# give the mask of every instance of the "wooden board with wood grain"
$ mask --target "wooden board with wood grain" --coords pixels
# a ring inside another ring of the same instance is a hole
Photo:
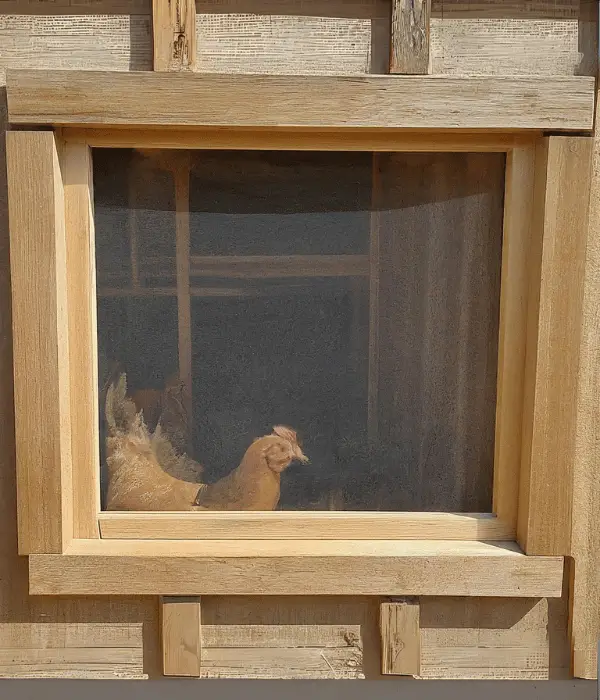
[[[600,511],[600,480],[598,476],[598,457],[600,446],[600,180],[600,141],[597,134],[592,143],[592,165],[589,216],[583,264],[583,282],[581,316],[581,331],[579,336],[578,381],[576,403],[576,423],[573,465],[572,520],[570,550],[574,566],[572,622],[573,665],[576,677],[591,679],[597,678],[598,644],[600,637],[600,569],[598,565],[600,554],[600,529],[598,522]]]
[[[390,73],[407,74],[427,74],[429,70],[430,52],[430,28],[431,0],[392,0],[391,41],[391,52]]]
[[[16,433],[19,542],[19,553],[62,552],[73,536],[70,409],[65,222],[64,197],[56,140],[53,132],[20,132],[7,134],[7,162],[9,182],[9,209],[11,240],[11,260]],[[48,517],[46,521],[38,516],[36,503],[41,503]]]
[[[525,553],[543,555],[568,555],[570,551],[574,464],[578,413],[577,406],[579,350],[580,346],[584,271],[593,140],[589,138],[550,137],[541,141],[536,152],[532,241],[529,263],[531,291],[529,297],[528,341],[525,370],[525,416],[517,536]]]
[[[201,613],[201,602],[199,598],[190,598],[180,597],[172,598],[167,597],[160,599],[161,615],[163,662],[163,673],[167,676],[180,676],[199,677],[201,667],[200,660],[202,644]]]
[[[15,124],[88,125],[197,127],[201,126],[317,128],[494,129],[521,129],[587,130],[593,126],[594,79],[586,77],[559,78],[519,77],[513,78],[418,76],[315,76],[251,76],[203,75],[195,73],[114,73],[90,71],[56,71],[12,70],[7,73],[9,120]]]
[[[153,27],[153,67],[155,71],[170,71],[193,70],[196,62],[196,15],[195,0],[153,0],[152,5]]]
[[[385,603],[381,604],[380,617],[382,668],[382,675],[418,676],[420,672],[421,649],[420,640],[420,607],[418,599]]]

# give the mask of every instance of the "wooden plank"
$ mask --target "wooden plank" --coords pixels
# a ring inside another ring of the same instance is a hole
[[[203,73],[326,75],[382,73],[387,71],[389,60],[389,4],[380,0],[346,3],[311,0],[307,3],[294,0],[290,3],[257,1],[232,3],[231,13],[224,12],[222,3],[217,6],[209,0],[203,0],[197,4],[197,69]]]
[[[477,132],[473,133],[438,131],[434,134],[421,131],[400,132],[384,128],[375,130],[329,130],[319,131],[295,130],[207,129],[180,130],[174,129],[107,129],[70,127],[61,131],[62,137],[67,140],[83,141],[91,146],[112,148],[210,149],[276,150],[363,151],[383,152],[388,151],[419,152],[505,152],[509,150],[531,144],[535,134]]]
[[[29,557],[30,594],[35,595],[243,595],[382,595],[392,596],[433,595],[516,597],[558,597],[562,590],[563,559],[559,557],[532,557],[521,554],[508,544],[490,544],[471,542],[410,542],[308,541],[280,542],[263,540],[238,542],[212,541],[205,542],[76,540],[66,555],[33,555]]]
[[[71,491],[71,452],[67,299],[67,267],[65,233],[64,194],[54,133],[49,132],[12,132],[7,135],[7,156],[11,245],[11,261],[17,467],[19,553],[62,552],[74,534]]]
[[[324,649],[316,648],[267,648],[225,649],[209,648],[203,650],[202,661],[201,678],[283,679],[364,679],[362,671],[362,651],[349,645],[345,648]]]
[[[526,362],[526,395],[521,496],[519,500],[518,533],[519,542],[527,554],[569,555],[570,549],[577,398],[577,385],[583,282],[592,148],[593,142],[590,138],[551,137],[543,141],[536,157],[536,189],[534,197],[533,249],[529,262],[529,273],[533,291],[530,297],[529,339]]]
[[[597,134],[593,141],[591,192],[584,268],[583,299],[579,321],[581,325],[578,388],[576,410],[577,421],[573,470],[573,500],[571,554],[574,560],[574,576],[572,596],[572,638],[574,675],[580,678],[597,679],[598,640],[600,636],[600,533],[598,522],[600,510],[600,481],[598,477],[598,459],[600,440],[600,199],[600,142]]]
[[[493,505],[494,513],[503,521],[511,524],[516,530],[522,435],[522,419],[527,330],[528,272],[534,177],[535,148],[514,148],[507,157],[505,193],[499,338]]]
[[[382,652],[382,675],[418,676],[420,672],[420,608],[418,600],[400,602],[382,603],[380,610],[380,621]]]
[[[151,0],[54,0],[50,3],[44,0],[0,0],[0,13],[11,15],[40,15],[45,16],[49,15],[62,14],[66,16],[89,15],[122,15],[149,14],[151,10]]]
[[[375,540],[380,539],[509,541],[515,537],[515,527],[488,515],[429,513],[358,513],[338,512],[312,513],[275,511],[267,513],[113,513],[100,513],[99,520],[102,539],[232,539],[236,540],[257,539],[356,539]]]
[[[88,70],[92,69],[109,71],[152,70],[151,6],[148,0],[146,11],[138,13],[121,12],[113,14],[110,10],[103,14],[102,2],[89,3],[87,12],[78,13],[83,6],[78,0],[77,7],[66,8],[63,1],[62,13],[55,2],[39,2],[37,13],[28,11],[19,0],[20,9],[0,15],[0,38],[3,49],[0,59],[0,82],[4,83],[4,73],[6,68],[18,68],[26,65],[33,69],[60,70],[69,69]]]
[[[144,678],[142,625],[99,623],[23,623],[0,623],[0,677],[45,677],[49,674],[59,677],[103,677]]]
[[[190,256],[190,277],[223,277],[241,279],[301,277],[335,277],[368,276],[369,272],[368,256],[358,255],[297,255],[281,256],[277,255],[259,256],[230,256]],[[170,268],[169,262],[161,261],[165,268]],[[148,260],[148,267],[152,268],[152,260]]]
[[[163,673],[167,676],[189,676],[196,677],[200,676],[202,643],[201,626],[201,603],[199,598],[162,598],[161,603],[162,627]]]
[[[491,3],[484,9],[477,3],[470,3],[471,8],[467,8],[465,2],[445,2],[443,16],[434,9],[431,21],[431,72],[435,74],[454,75],[535,75],[539,76],[576,75],[594,75],[589,69],[590,46],[584,45],[577,15],[578,9],[569,17],[536,17],[529,3],[520,1],[521,9],[512,14],[506,13],[504,18],[494,18],[489,16],[494,10]],[[499,13],[503,11],[500,3]],[[466,15],[471,9],[471,16]]]
[[[256,126],[273,127],[467,129],[530,129],[585,130],[593,127],[594,79],[585,77],[563,78],[449,78],[437,76],[300,77],[296,76],[245,76],[145,73],[113,73],[90,71],[49,71],[11,70],[6,73],[10,122],[17,124],[171,126]]]
[[[344,648],[360,643],[361,631],[360,625],[299,624],[294,625],[254,624],[222,624],[220,625],[202,625],[202,640],[204,649],[215,648],[298,648],[302,647],[321,648]]]
[[[449,679],[506,679],[537,680],[569,677],[569,647],[567,633],[566,599],[484,599],[480,598],[462,599],[445,598],[421,598],[421,678],[430,680]]]
[[[0,623],[0,649],[35,649],[96,648],[141,649],[143,641],[142,636],[143,628],[142,623],[136,624],[123,624],[104,622],[99,623],[55,622],[38,623],[34,622],[21,622],[19,623]]]
[[[155,71],[171,71],[194,70],[196,62],[196,13],[195,0],[153,0],[152,4],[153,24],[153,44],[154,50],[153,67]]]
[[[368,408],[367,416],[369,441],[375,445],[378,437],[379,419],[379,323],[380,301],[379,296],[380,286],[379,282],[380,274],[380,237],[381,215],[380,211],[382,204],[380,153],[374,152],[372,158],[372,187],[368,262],[369,268],[369,333],[368,356]]]
[[[391,50],[390,73],[423,75],[429,73],[429,52],[430,30],[431,0],[392,0],[391,43]]]
[[[65,220],[68,274],[67,278],[71,428],[71,442],[73,490],[73,524],[75,537],[88,538],[99,537],[97,515],[100,509],[98,411],[97,393],[98,377],[97,343],[96,339],[95,264],[91,152],[85,144],[70,143],[63,148],[62,167],[65,203]]]
[[[131,271],[131,284],[134,289],[140,289],[140,283],[139,258],[138,251],[138,236],[137,232],[138,226],[138,190],[140,173],[137,170],[140,162],[136,159],[130,171],[128,186],[128,220],[129,240]]]
[[[178,330],[178,356],[179,378],[183,382],[185,389],[184,397],[186,414],[188,425],[193,425],[192,362],[191,298],[190,283],[190,216],[189,207],[190,167],[189,158],[177,158],[173,173],[174,177],[176,213],[176,270],[177,292]]]

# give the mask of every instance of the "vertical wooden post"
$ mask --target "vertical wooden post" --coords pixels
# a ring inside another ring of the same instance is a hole
[[[195,0],[153,0],[153,31],[154,71],[170,71],[175,72],[187,70],[194,70],[196,62],[196,19]]]
[[[598,678],[598,645],[600,638],[600,528],[598,521],[600,514],[600,486],[599,467],[600,445],[600,139],[597,134],[593,140],[591,191],[583,277],[583,297],[581,317],[577,406],[576,412],[577,420],[573,472],[573,511],[571,549],[574,565],[571,627],[572,633],[573,669],[575,677],[590,679]]]
[[[528,308],[529,257],[531,246],[535,160],[535,146],[526,146],[514,149],[508,154],[506,168],[502,258],[498,366],[496,412],[493,511],[501,521],[511,525],[516,533],[523,423],[522,416],[524,386]]]
[[[62,168],[65,201],[66,235],[68,319],[71,411],[72,431],[71,438],[72,460],[74,537],[86,539],[99,538],[98,515],[100,508],[99,456],[98,371],[96,302],[96,270],[94,240],[92,160],[90,148],[85,144],[68,142],[63,147]]]
[[[420,608],[418,600],[407,600],[402,602],[382,603],[380,609],[380,627],[382,647],[382,675],[393,675],[416,676],[420,675]]]
[[[393,0],[392,7],[391,42],[390,73],[403,74],[427,74],[429,70],[429,60],[431,0]]]
[[[15,390],[15,417],[17,473],[19,553],[62,553],[73,538],[70,393],[69,376],[67,261],[65,230],[64,191],[55,134],[48,131],[13,131],[6,134],[10,231],[10,255],[13,302],[12,308]],[[42,507],[44,517],[38,517]]]
[[[189,200],[190,158],[183,154],[177,159],[174,175],[176,206],[176,259],[178,322],[179,376],[185,387],[185,407],[188,419],[188,425],[192,426],[192,353],[191,320],[190,265],[190,229]]]
[[[369,272],[369,328],[368,391],[368,436],[371,443],[377,442],[378,434],[379,419],[378,410],[379,406],[378,397],[379,373],[379,287],[380,265],[380,223],[381,187],[380,154],[374,152],[372,171],[372,205],[370,231]]]
[[[130,250],[131,278],[131,287],[136,290],[140,288],[139,271],[138,249],[137,234],[137,206],[138,180],[140,176],[140,170],[137,158],[134,156],[129,173],[128,192],[128,204],[129,218]]]
[[[167,676],[199,677],[201,667],[201,602],[199,597],[166,597],[161,599],[163,674]]]
[[[528,268],[531,285],[528,325],[524,392],[526,417],[523,427],[522,462],[517,534],[519,543],[528,555],[568,555],[570,551],[574,468],[577,419],[578,365],[579,361],[583,290],[583,272],[586,248],[591,160],[593,140],[588,137],[553,136],[541,140],[536,153],[532,245]]]

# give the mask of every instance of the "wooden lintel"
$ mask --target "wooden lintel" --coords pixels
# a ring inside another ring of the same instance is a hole
[[[8,119],[14,124],[33,124],[146,127],[236,127],[367,129],[522,130],[592,130],[594,105],[594,78],[581,76],[572,77],[490,76],[466,77],[444,76],[327,76],[230,75],[190,73],[7,70]]]
[[[429,62],[431,0],[393,0],[392,7],[391,40],[390,73],[419,75],[429,73]]]

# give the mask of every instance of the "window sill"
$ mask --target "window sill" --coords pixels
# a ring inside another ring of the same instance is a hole
[[[526,556],[513,542],[498,542],[419,540],[398,541],[340,540],[321,541],[231,540],[182,541],[164,540],[74,540],[63,554],[30,555],[29,560],[30,594],[35,595],[364,595],[399,596],[558,597],[563,593],[563,557]]]

